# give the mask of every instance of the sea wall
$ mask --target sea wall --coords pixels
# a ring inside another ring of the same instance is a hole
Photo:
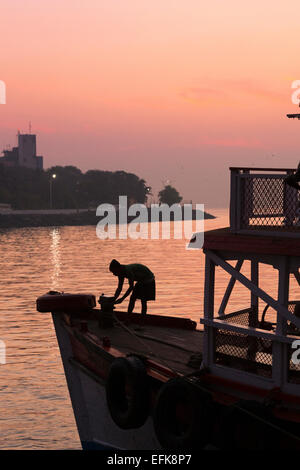
[[[0,228],[38,227],[63,226],[80,226],[91,225],[96,226],[102,217],[96,216],[96,210],[88,210],[72,211],[68,210],[44,211],[39,210],[39,211],[15,211],[0,214]],[[199,211],[193,210],[192,213],[192,219],[194,220],[200,216]],[[216,218],[212,215],[204,212],[204,219],[211,219]],[[132,216],[128,216],[128,223],[136,217]],[[148,208],[148,220],[150,220],[151,211]],[[118,223],[118,212],[116,212],[116,223]],[[172,212],[171,215],[171,220],[175,220]]]

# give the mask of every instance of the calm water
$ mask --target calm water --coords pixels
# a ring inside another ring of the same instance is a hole
[[[108,295],[113,294],[116,287],[116,279],[107,271],[111,258],[118,258],[122,263],[139,262],[146,264],[155,272],[157,283],[157,301],[149,304],[149,313],[156,313],[189,317],[198,322],[203,309],[204,258],[201,250],[185,250],[186,240],[113,240],[101,241],[96,236],[94,227],[64,227],[6,230],[0,232],[0,241],[2,261],[0,276],[2,293],[0,301],[0,339],[5,341],[7,349],[7,363],[0,366],[0,448],[5,449],[78,449],[80,445],[50,314],[39,314],[35,309],[35,298],[51,289],[62,290],[66,292],[91,292],[98,296],[103,292]],[[249,305],[249,292],[241,286],[237,286],[235,300],[230,303],[230,308],[243,308]],[[228,225],[227,210],[212,210],[218,219],[205,221],[205,230]],[[274,293],[275,284],[271,268],[264,268],[261,273],[261,286],[270,293]],[[217,304],[221,299],[229,278],[218,267],[216,278],[217,283],[216,292]],[[292,298],[296,298],[296,283],[292,283]],[[125,310],[127,301],[120,307]],[[243,272],[248,275],[248,265]],[[137,301],[136,310],[140,307]]]

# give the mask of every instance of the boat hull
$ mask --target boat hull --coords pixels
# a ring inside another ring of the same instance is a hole
[[[159,389],[168,384],[174,371],[173,371],[147,357],[147,371],[151,393],[151,403],[149,415],[144,424],[138,428],[124,429],[118,426],[112,418],[106,396],[106,386],[112,363],[120,358],[129,355],[109,345],[105,347],[102,341],[82,325],[73,327],[63,313],[53,313],[52,316],[65,374],[82,448],[86,450],[157,450],[174,447],[161,445],[157,437],[152,416],[157,405],[157,394],[161,400]],[[250,435],[263,436],[272,434],[272,439],[265,443],[242,439],[237,442],[229,441],[228,448],[256,449],[258,444],[269,449],[300,449],[300,443],[297,403],[292,403],[289,411],[287,405],[292,397],[287,397],[278,392],[251,387],[241,383],[223,379],[205,371],[199,374],[199,370],[185,376],[184,383],[189,383],[196,392],[200,403],[203,398],[203,390],[207,392],[211,398],[211,415],[206,423],[211,428],[209,440],[204,442],[199,436],[200,428],[197,432],[198,449],[208,447],[223,448],[224,441],[223,435],[234,435],[232,426],[251,428]],[[262,409],[259,405],[267,401],[279,401],[279,407],[275,405],[273,416],[265,419],[260,417]],[[253,414],[259,416],[247,424],[253,412],[237,413],[236,405],[243,403],[257,404]],[[198,344],[199,333],[194,332]],[[135,357],[141,357],[140,353],[134,352]],[[110,331],[114,343],[116,338]],[[117,337],[121,333],[116,329]],[[188,446],[179,448],[187,450]],[[277,429],[284,431],[278,433]]]
[[[83,365],[75,360],[73,356],[73,350],[70,336],[60,315],[54,313],[52,316],[62,360],[72,405],[79,435],[83,449],[88,450],[98,449],[107,450],[151,450],[162,448],[156,438],[154,430],[151,415],[147,420],[145,424],[137,430],[135,429],[124,430],[120,428],[115,424],[110,415],[106,400],[105,387],[105,381]]]

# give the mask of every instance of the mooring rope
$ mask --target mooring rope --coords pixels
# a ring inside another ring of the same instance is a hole
[[[176,370],[164,359],[159,355],[153,352],[153,351],[146,342],[141,339],[140,338],[136,333],[135,331],[131,329],[117,318],[113,311],[113,317],[118,324],[126,331],[130,334],[142,345],[148,349],[149,353],[154,357],[158,359],[174,373],[177,375],[179,375],[177,370]],[[177,362],[179,361],[175,361],[173,362]]]

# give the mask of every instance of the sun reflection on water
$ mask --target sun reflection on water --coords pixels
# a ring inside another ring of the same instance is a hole
[[[60,242],[61,237],[59,228],[53,228],[50,233],[51,240],[50,251],[50,257],[53,268],[51,274],[51,290],[59,290],[59,283],[61,271],[61,265]]]

